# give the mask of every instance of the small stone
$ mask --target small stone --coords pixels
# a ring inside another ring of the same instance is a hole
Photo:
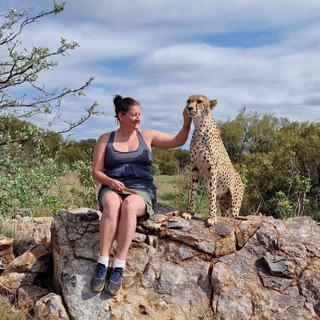
[[[17,294],[18,289],[22,286],[25,286],[32,285],[35,277],[36,277],[36,274],[30,273],[24,273],[10,272],[4,276],[3,273],[0,277],[0,294],[13,295]]]
[[[11,262],[6,268],[3,273],[3,275],[13,271],[16,272],[34,272],[32,273],[44,272],[46,271],[51,260],[51,246],[45,243],[41,244],[35,246],[18,257]]]
[[[69,320],[69,317],[65,309],[60,296],[56,294],[52,293],[49,293],[49,294],[39,299],[36,303],[34,308],[35,314],[35,316],[41,320],[52,320],[56,319],[63,320]]]
[[[35,302],[35,301],[49,293],[49,290],[38,286],[32,285],[34,286],[24,286],[19,288],[18,293],[18,307],[21,308],[26,309],[32,306]]]
[[[271,253],[267,252],[263,258],[268,268],[271,275],[281,277],[288,278],[292,278],[294,277],[295,269],[294,263],[285,259],[284,257],[272,256]]]

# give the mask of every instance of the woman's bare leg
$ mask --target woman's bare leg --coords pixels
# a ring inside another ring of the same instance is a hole
[[[138,195],[128,195],[122,202],[121,206],[120,219],[118,224],[117,243],[117,251],[116,258],[120,260],[125,260],[127,256],[130,245],[135,233],[137,221],[137,217],[145,215],[146,206],[144,200]]]
[[[100,256],[109,256],[109,254],[112,244],[117,232],[117,227],[119,219],[122,200],[120,196],[117,193],[108,191],[103,197],[102,200],[103,210],[101,219],[100,224],[100,232],[99,236],[100,240]]]

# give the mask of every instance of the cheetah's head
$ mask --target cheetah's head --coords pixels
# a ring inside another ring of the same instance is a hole
[[[217,100],[210,100],[206,97],[202,95],[193,95],[188,98],[185,109],[190,117],[193,118],[200,117],[208,115],[211,111],[217,104]]]

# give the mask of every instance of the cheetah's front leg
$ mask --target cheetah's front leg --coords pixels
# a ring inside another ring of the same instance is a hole
[[[207,221],[208,226],[212,226],[216,224],[217,223],[216,210],[216,203],[217,195],[216,197],[217,189],[217,176],[215,172],[209,179],[209,199],[210,203],[209,208],[209,217]]]
[[[187,212],[182,214],[182,217],[186,219],[191,219],[195,212],[195,202],[197,190],[199,182],[199,171],[197,167],[193,167],[192,171],[191,172],[190,184],[189,195],[188,203]]]
[[[237,182],[236,187],[237,185],[237,190],[231,190],[234,192],[231,192],[232,199],[231,206],[231,210],[233,217],[238,217],[241,206],[243,196],[244,192],[244,186],[239,175],[237,175],[236,178]]]

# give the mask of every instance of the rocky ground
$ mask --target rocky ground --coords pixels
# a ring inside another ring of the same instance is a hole
[[[98,234],[100,213],[87,209],[79,209],[72,212],[61,212],[56,218],[21,218],[14,221],[13,229],[25,243],[27,251],[15,258],[12,249],[12,239],[0,236],[0,294],[7,295],[17,302],[20,307],[32,310],[41,319],[147,319],[175,320],[184,319],[320,319],[320,225],[306,217],[281,220],[260,216],[249,216],[239,219],[219,218],[216,226],[209,229],[201,219],[185,220],[175,211],[160,205],[156,215],[147,221],[139,224],[129,256],[122,291],[113,298],[104,293],[95,294],[90,291],[90,279],[95,267],[99,245]]]

